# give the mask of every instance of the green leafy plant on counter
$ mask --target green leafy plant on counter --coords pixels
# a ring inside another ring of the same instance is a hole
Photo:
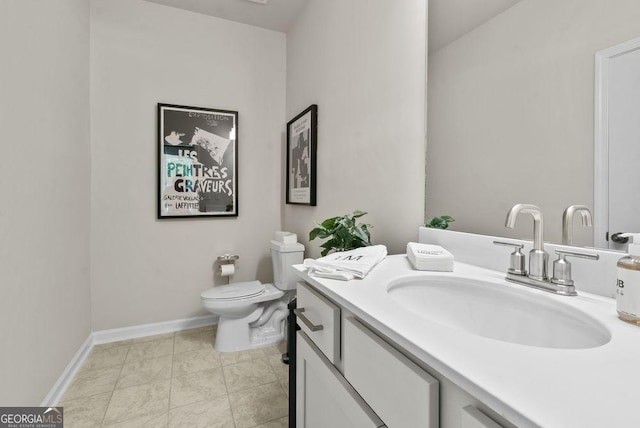
[[[369,229],[374,226],[364,223],[357,223],[357,219],[367,214],[366,212],[355,210],[353,213],[335,217],[328,218],[311,230],[309,234],[309,240],[313,240],[317,238],[328,240],[321,245],[323,249],[320,255],[325,256],[332,251],[344,251],[371,245]]]
[[[455,219],[448,215],[444,215],[439,217],[434,217],[425,223],[425,227],[429,228],[444,229],[448,229],[450,223],[455,221]]]

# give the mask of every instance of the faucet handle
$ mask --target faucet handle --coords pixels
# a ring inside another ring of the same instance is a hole
[[[599,260],[599,255],[586,253],[562,250],[555,250],[556,254],[558,254],[558,259],[555,260],[553,264],[553,275],[551,282],[555,284],[567,286],[573,286],[574,282],[571,278],[571,264],[566,259],[566,257],[573,257],[590,259],[595,260]]]
[[[494,244],[504,246],[514,247],[514,252],[510,254],[510,264],[508,272],[515,275],[526,276],[527,274],[525,267],[525,255],[521,251],[524,245],[520,244],[511,243],[500,241],[493,241]]]

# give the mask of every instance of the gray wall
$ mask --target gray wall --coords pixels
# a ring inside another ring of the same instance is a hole
[[[0,162],[3,177],[0,189],[0,334],[0,406],[39,405],[91,331],[89,288],[89,200],[90,176],[89,135],[89,6],[85,0],[14,0],[0,2],[0,51],[3,55],[0,70],[0,117],[3,153]]]
[[[92,174],[91,233],[93,330],[100,330],[190,317],[208,313],[201,308],[200,293],[214,284],[213,263],[216,257],[227,252],[240,255],[239,270],[233,281],[258,279],[267,282],[273,278],[268,245],[273,233],[280,228],[280,189],[282,128],[285,104],[285,34],[279,33],[139,0],[96,0],[92,2],[91,49]],[[239,111],[238,149],[239,153],[239,218],[156,220],[156,106],[159,102]],[[215,283],[226,283],[226,279],[217,278]]]
[[[317,207],[286,205],[283,214],[284,228],[296,233],[307,248],[307,257],[319,257],[319,240],[308,243],[308,233],[318,221],[358,209],[370,213],[362,219],[376,227],[372,230],[374,243],[387,244],[390,253],[404,252],[407,241],[416,239],[418,226],[423,223],[424,185],[426,1],[416,0],[392,2],[380,0],[312,0],[287,36],[287,121],[312,104],[318,104]]]
[[[374,242],[387,244],[392,252],[402,252],[407,241],[416,239],[416,229],[423,219],[426,2],[412,0],[395,6],[382,1],[313,0],[290,36],[278,33],[137,0],[25,0],[0,3],[0,45],[5,58],[0,69],[2,122],[5,154],[1,161],[6,181],[0,189],[0,248],[2,296],[0,300],[0,340],[8,351],[0,353],[0,405],[39,405],[91,331],[183,318],[202,314],[199,292],[222,280],[213,276],[213,259],[228,251],[241,255],[236,281],[253,279],[272,280],[268,243],[273,231],[285,227],[305,237],[315,220],[361,208],[370,212],[366,220],[375,224]],[[156,102],[239,110],[239,215],[237,219],[156,220]],[[312,102],[320,104],[318,208],[285,206],[283,192],[284,123]],[[316,241],[308,255],[318,256]]]
[[[561,214],[570,204],[583,204],[593,208],[594,53],[600,50],[640,35],[640,3],[634,0],[524,0],[489,22],[429,56],[428,75],[428,129],[426,183],[426,216],[448,214],[457,219],[452,226],[455,230],[499,236],[531,237],[531,219],[520,219],[514,233],[503,227],[507,210],[516,203],[532,203],[541,206],[545,215],[545,240],[559,242],[561,238]],[[576,226],[576,244],[583,245],[592,244],[592,231]]]

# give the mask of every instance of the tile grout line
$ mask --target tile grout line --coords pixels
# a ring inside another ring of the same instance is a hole
[[[244,389],[236,392],[243,392],[252,390],[258,387],[266,386],[275,383],[277,383],[280,388],[288,401],[288,397],[284,391],[284,389],[269,359],[270,356],[263,351],[263,357],[251,359],[246,361],[254,361],[260,359],[264,359],[266,362],[268,367],[274,375],[276,379],[274,382],[269,382],[255,386]],[[250,428],[253,428],[281,419],[285,417],[289,418],[288,409],[285,416],[276,417],[272,419],[255,424]]]
[[[222,364],[222,360],[219,353],[218,352],[217,356],[220,363],[220,368],[225,386],[226,393],[226,397],[229,404],[229,409],[232,417],[232,421],[233,425],[237,428],[236,418],[235,417],[231,403],[230,397],[229,393],[230,394],[224,369],[224,367]],[[215,342],[215,336],[217,335],[217,331],[216,331],[213,338],[214,344]]]
[[[228,390],[224,376],[224,372],[222,370],[222,365],[221,365],[219,356],[216,352],[216,358],[220,364],[212,369],[206,369],[200,371],[205,371],[219,369],[221,370],[225,384],[225,390],[227,393],[214,398],[219,398],[226,397],[230,405],[228,398]],[[178,409],[196,404],[205,403],[210,401],[212,399],[203,399],[198,401],[186,403],[173,407],[173,409],[169,403],[169,412],[173,410]],[[188,353],[198,352],[203,351],[199,349],[187,351],[183,351],[175,354],[175,347],[173,356],[180,355]],[[171,386],[174,378],[173,374],[174,370],[174,364],[172,361]],[[187,375],[195,374],[200,372],[194,372],[192,373],[188,373]],[[192,334],[198,334],[197,333],[190,333]],[[176,337],[177,340],[177,334]],[[234,424],[235,427],[235,421]]]
[[[287,371],[286,377],[284,378],[280,378],[276,372],[276,376],[277,380],[281,387],[284,393],[287,398],[288,401],[289,399],[288,388],[285,388],[282,381],[286,378],[288,384],[289,380],[289,370],[288,372],[289,365],[284,364],[284,363],[281,358],[282,358],[282,354],[279,359],[280,364],[286,365]],[[271,363],[271,361],[269,361],[270,365],[275,373],[276,370]],[[287,418],[288,416],[288,410],[287,412]]]
[[[289,400],[289,398],[287,392],[284,387],[281,381],[281,380],[276,372],[276,370],[271,363],[271,360],[268,359],[268,363],[274,374],[276,378],[276,381],[280,387],[283,393],[286,398],[287,404]],[[281,419],[286,416],[280,416],[282,417],[272,419],[272,420],[265,422],[267,423],[275,421]],[[287,419],[288,421],[289,414],[288,410],[288,406],[287,405],[286,414]],[[281,360],[281,355],[280,355],[278,360],[281,364],[285,365],[284,364]],[[287,374],[287,379],[288,377],[288,372]]]
[[[175,333],[172,333],[171,340],[172,338],[173,345],[171,354],[164,355],[147,358],[142,357],[138,359],[134,359],[128,363],[131,364],[141,363],[149,360],[171,356],[171,370],[173,373],[173,357],[175,349]],[[127,363],[127,358],[135,341],[135,340],[131,342],[123,363],[118,377],[118,381],[119,381],[122,374],[122,370]],[[126,387],[120,389],[123,390],[143,385],[147,385],[158,381],[153,379],[153,381],[146,382],[139,384],[133,385]],[[145,341],[137,342],[143,344],[150,343],[168,339],[168,337]],[[172,379],[170,377],[169,382],[169,400],[167,414],[167,418],[170,407],[171,387],[172,383]],[[126,419],[117,423],[126,422],[137,418],[136,416],[132,419]],[[114,387],[110,401],[112,397],[115,392],[116,388]],[[103,419],[102,424],[104,424],[104,417],[106,417],[106,410]],[[118,382],[115,382],[117,387]]]
[[[104,412],[103,416],[100,422],[100,426],[104,426],[104,421],[112,399],[116,389],[117,384],[119,380],[128,355],[131,348],[132,341],[129,345],[126,353],[120,368],[120,371],[117,378],[112,390],[111,393],[109,400],[105,409]]]
[[[169,426],[170,413],[171,407],[171,401],[173,386],[173,375],[175,359],[176,351],[176,334],[174,331],[173,338],[173,349],[171,363],[171,368],[169,388],[169,397],[167,407],[167,426]]]
[[[110,391],[101,391],[103,392],[98,392],[86,394],[70,399],[65,399],[67,392],[65,392],[65,396],[63,396],[61,401],[66,401],[66,402],[79,400],[92,397],[106,393]],[[120,364],[116,364],[95,369],[85,370],[87,371],[91,371],[111,369],[120,366]],[[81,369],[73,378],[69,385],[71,385],[77,380],[83,379],[82,372],[81,374]]]
[[[231,404],[230,398],[228,394],[227,393],[226,397],[229,404],[229,408],[232,418],[232,422],[234,427],[237,428],[237,424],[235,418],[235,417]],[[226,386],[226,382],[225,380],[225,384]],[[223,376],[224,378],[224,375]]]
[[[282,419],[286,417],[288,418],[288,414],[285,416],[283,416],[277,417],[273,419],[260,423],[257,424],[250,428],[253,428],[276,421]]]

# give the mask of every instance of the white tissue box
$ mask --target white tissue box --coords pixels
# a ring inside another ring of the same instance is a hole
[[[437,271],[449,272],[453,271],[454,259],[453,255],[442,247],[437,245],[423,244],[411,242],[407,244],[407,257],[416,270]]]

